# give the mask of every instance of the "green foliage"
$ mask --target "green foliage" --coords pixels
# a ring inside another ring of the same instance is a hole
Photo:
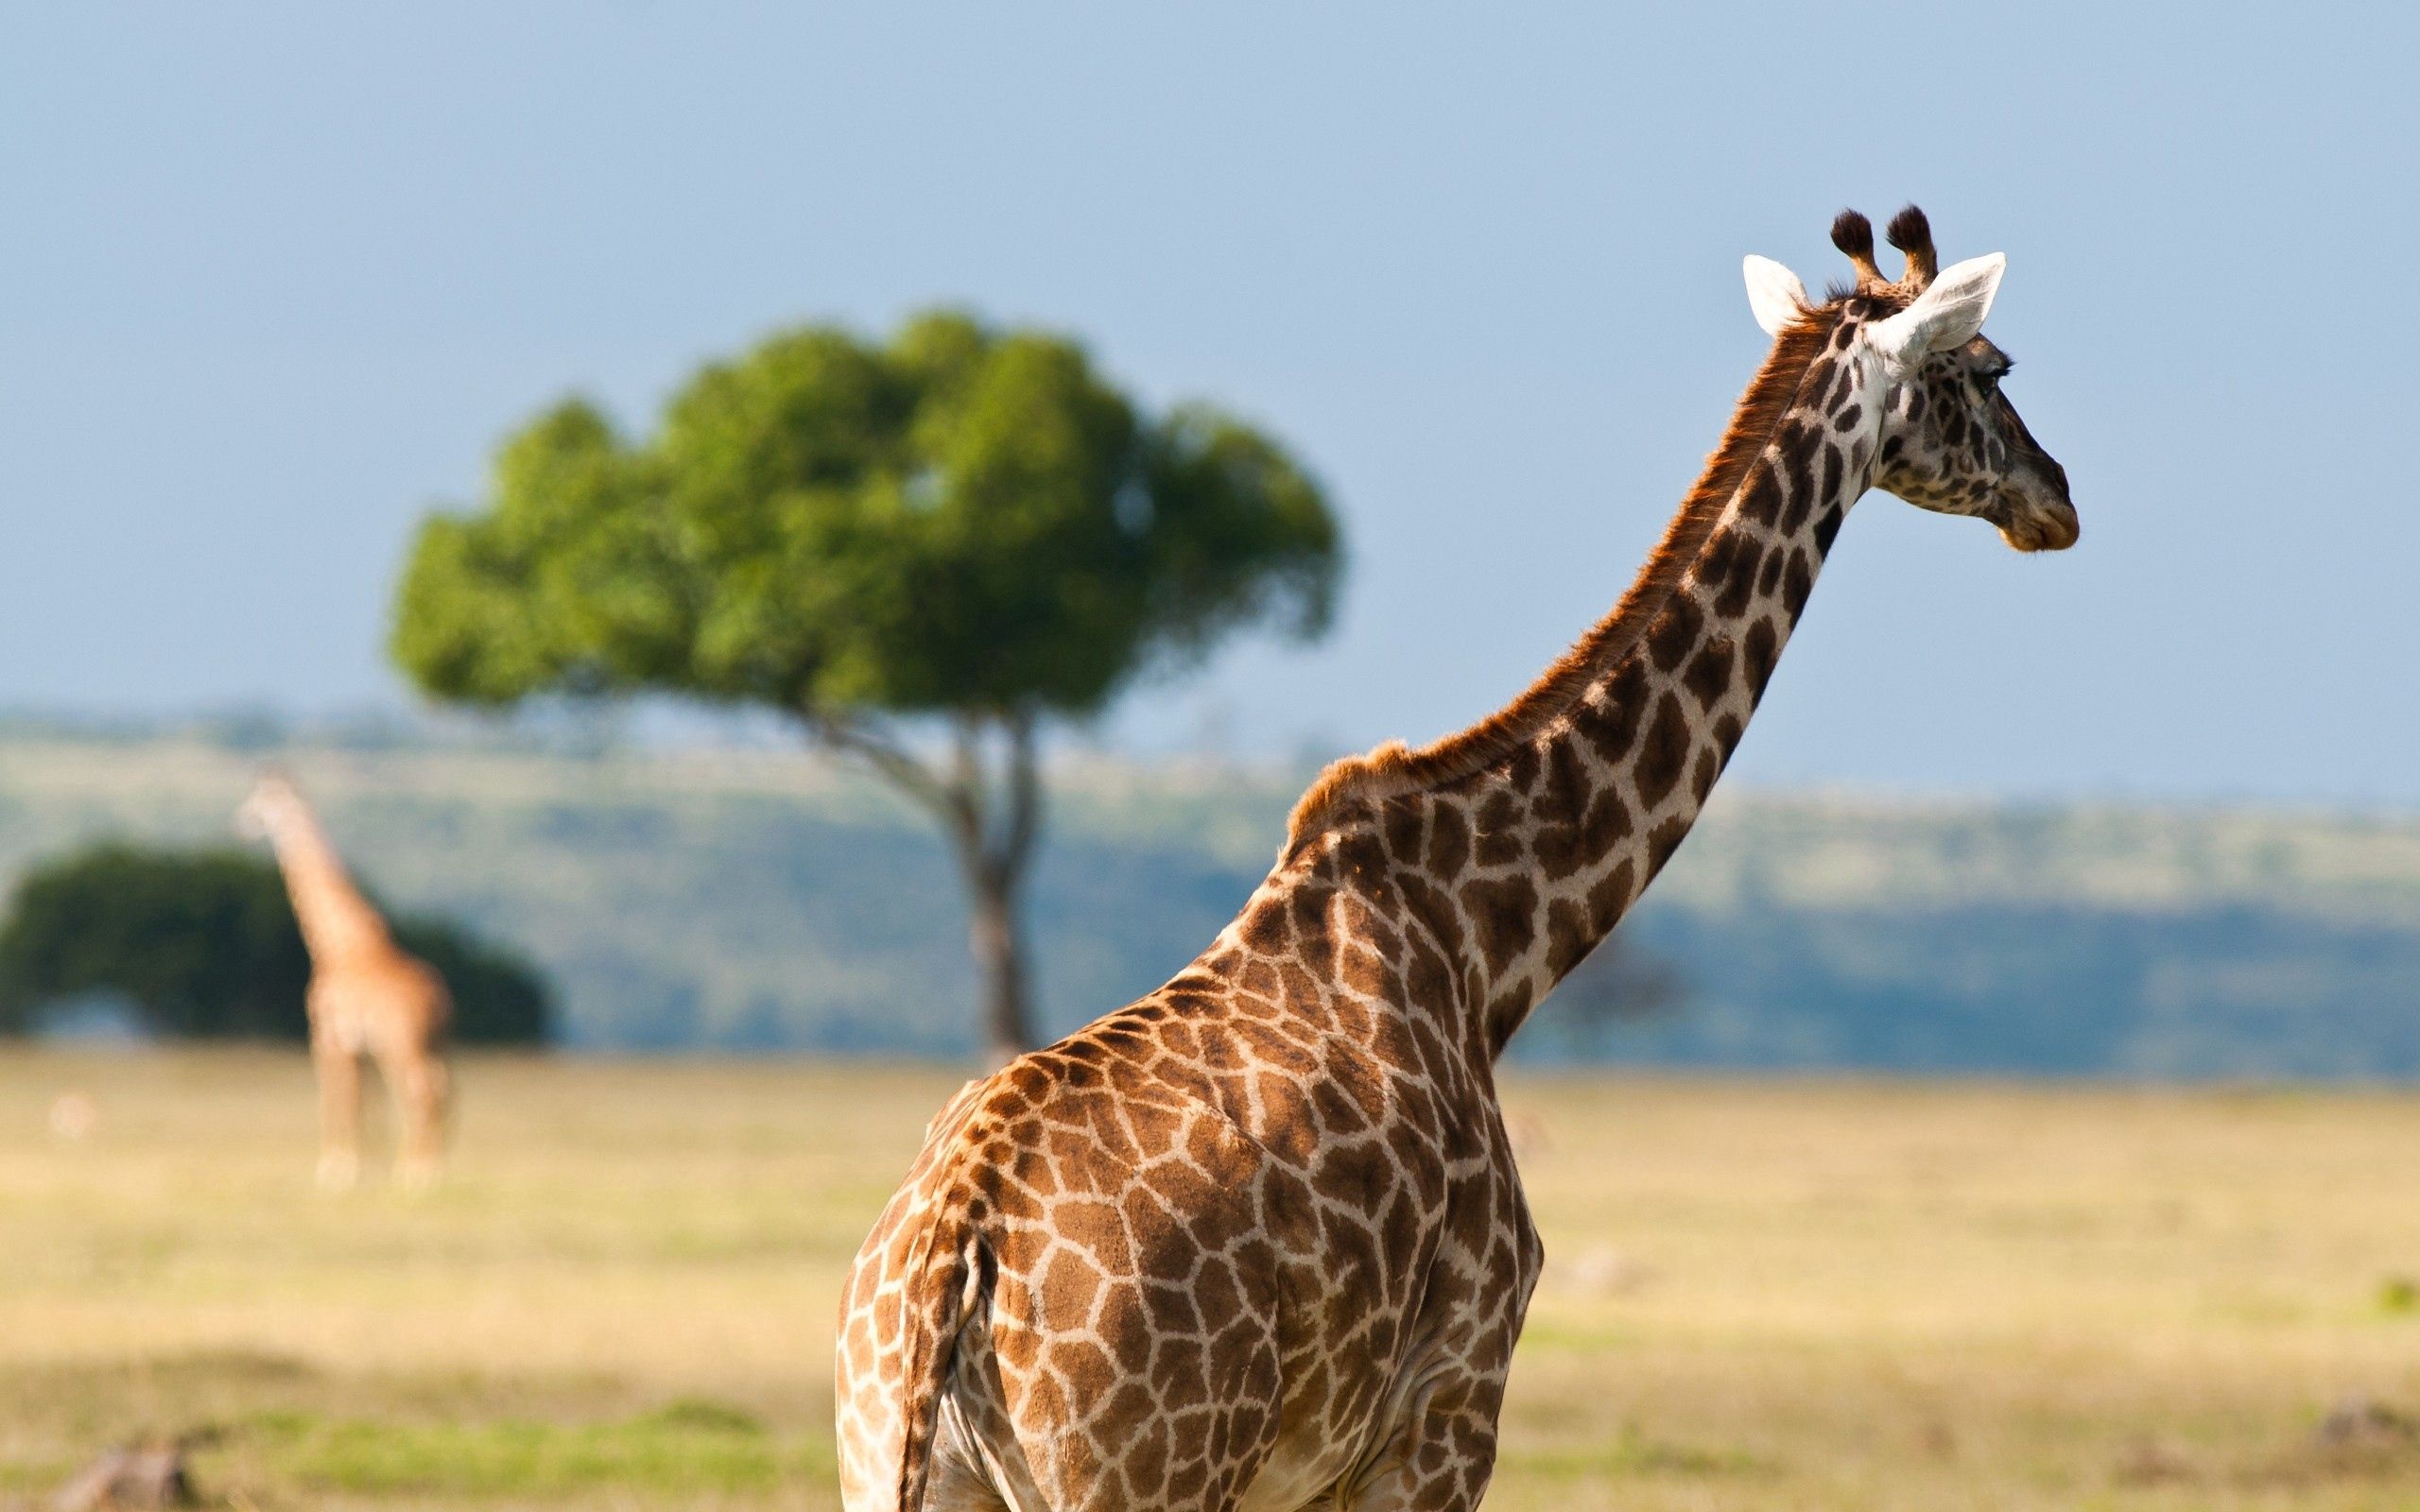
[[[153,1032],[168,1038],[302,1040],[308,1036],[304,999],[311,965],[275,864],[241,850],[152,850],[105,843],[41,866],[25,876],[0,936],[0,1033],[21,1034],[36,1026],[44,1009],[66,999],[103,994],[127,1001]],[[397,941],[443,974],[455,998],[454,1037],[465,1042],[541,1042],[548,1037],[550,1009],[545,983],[525,960],[441,919],[398,919]]]
[[[1032,1040],[1020,899],[1041,829],[1036,729],[1045,718],[1094,715],[1138,676],[1203,657],[1230,631],[1263,620],[1305,638],[1327,625],[1340,559],[1339,531],[1318,489],[1271,439],[1205,405],[1149,416],[1099,376],[1076,343],[1036,331],[994,331],[959,314],[928,313],[878,347],[834,327],[801,327],[695,375],[648,439],[626,438],[593,405],[572,400],[537,418],[501,448],[484,509],[425,522],[400,583],[390,653],[422,691],[445,701],[502,707],[533,696],[652,692],[765,706],[798,717],[816,737],[866,762],[942,824],[973,902],[989,1049],[1011,1055]],[[890,724],[936,715],[951,738],[951,761],[928,766]]]
[[[0,1032],[25,1032],[45,1005],[68,998],[105,992],[128,999],[155,1032],[173,1038],[303,1038],[306,1028],[302,997],[310,964],[275,868],[233,849],[169,854],[109,843],[35,869],[22,882],[8,923],[0,928]]]
[[[1266,619],[1305,637],[1327,624],[1341,555],[1338,528],[1315,485],[1271,439],[1206,406],[1148,416],[1102,379],[1077,344],[1041,332],[993,330],[956,314],[928,314],[879,347],[825,326],[782,333],[734,361],[707,366],[672,402],[652,439],[628,439],[593,407],[576,400],[538,417],[502,448],[484,509],[425,523],[399,588],[391,651],[420,688],[446,700],[498,706],[539,694],[645,689],[764,703],[794,712],[1092,713],[1146,670],[1200,656],[1233,627]]]

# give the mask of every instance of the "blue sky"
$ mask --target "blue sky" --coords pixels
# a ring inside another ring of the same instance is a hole
[[[1339,633],[1306,654],[1248,646],[1194,684],[1138,696],[1107,735],[1136,749],[1220,737],[1246,752],[1441,734],[1507,698],[1616,595],[1716,436],[1762,348],[1738,284],[1742,252],[1778,256],[1816,284],[1842,271],[1824,234],[1835,209],[1925,204],[1947,259],[2003,249],[2012,265],[1990,332],[2023,363],[2009,390],[2073,479],[2085,537],[2066,557],[2019,558],[1983,528],[1870,496],[1852,521],[1737,769],[1753,780],[2000,792],[2420,803],[2410,447],[2414,426],[2415,22],[2398,9],[1927,9],[1265,7],[869,8],[844,17],[790,6],[418,4],[11,7],[0,84],[0,704],[135,711],[268,701],[300,713],[405,702],[379,652],[399,550],[424,508],[474,496],[497,436],[564,391],[587,390],[637,424],[696,362],[808,317],[880,328],[937,300],[1080,332],[1112,370],[1154,400],[1205,394],[1260,418],[1316,466],[1349,523],[1355,565]]]

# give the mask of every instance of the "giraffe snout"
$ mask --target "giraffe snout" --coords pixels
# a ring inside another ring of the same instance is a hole
[[[2008,545],[2023,552],[2056,551],[2071,548],[2081,537],[2081,522],[2071,499],[2067,475],[2062,464],[2036,446],[2029,446],[2003,490],[1994,519]]]
[[[2003,540],[2014,549],[2025,552],[2060,551],[2072,547],[2081,537],[2080,517],[2071,503],[2062,497],[2054,499],[2021,499],[1997,521]]]

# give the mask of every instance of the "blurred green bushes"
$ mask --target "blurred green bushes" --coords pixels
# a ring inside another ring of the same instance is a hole
[[[23,877],[0,934],[0,1034],[26,1034],[60,1005],[98,999],[126,1005],[147,1032],[170,1039],[306,1039],[304,997],[311,965],[279,873],[272,861],[235,849],[156,850],[103,841],[41,865]],[[537,1043],[550,1038],[551,992],[544,976],[521,954],[442,919],[424,916],[393,919],[397,943],[441,973],[455,997],[454,1038],[470,1043]]]

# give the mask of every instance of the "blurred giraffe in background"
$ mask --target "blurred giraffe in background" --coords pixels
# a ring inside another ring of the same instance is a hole
[[[1487,1488],[1512,1352],[1542,1260],[1495,1091],[1495,1060],[1539,1000],[1615,926],[1685,837],[1742,735],[1851,505],[1876,486],[1928,509],[1986,519],[2018,550],[2060,550],[2078,539],[2066,479],[1997,390],[2009,360],[1979,334],[2004,267],[1996,255],[1938,269],[1926,219],[1910,207],[1891,223],[1908,272],[1882,279],[1865,217],[1844,213],[1833,236],[1858,270],[1856,285],[1819,303],[1778,264],[1748,259],[1749,302],[1774,344],[1656,552],[1611,612],[1532,686],[1487,721],[1417,751],[1396,744],[1332,765],[1296,808],[1277,866],[1210,949],[1158,991],[965,1089],[933,1122],[923,1152],[863,1246],[842,1301],[838,1351],[838,1440],[844,1499],[853,1512],[1465,1512]]]
[[[269,773],[236,812],[238,830],[273,845],[313,966],[306,1002],[320,1109],[320,1183],[334,1190],[349,1187],[358,1178],[362,1089],[359,1059],[366,1055],[375,1061],[397,1110],[402,1131],[395,1175],[406,1188],[426,1187],[441,1169],[450,1081],[443,1057],[452,1002],[441,976],[395,943],[385,920],[354,884],[312,810],[288,780]]]

